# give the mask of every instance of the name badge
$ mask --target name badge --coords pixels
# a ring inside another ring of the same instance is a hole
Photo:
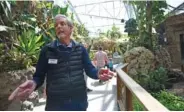
[[[56,59],[49,59],[48,62],[50,64],[57,64],[58,62],[58,60]]]

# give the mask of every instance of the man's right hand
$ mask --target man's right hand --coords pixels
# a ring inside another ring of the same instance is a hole
[[[34,91],[36,87],[36,83],[32,80],[28,80],[15,89],[9,97],[8,100],[13,100],[17,98],[18,99],[23,100],[27,99],[30,94]]]

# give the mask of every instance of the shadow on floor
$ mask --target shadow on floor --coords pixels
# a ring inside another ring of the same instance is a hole
[[[99,81],[94,81],[96,82],[91,83],[91,86],[95,87],[99,86],[103,86],[107,83],[109,82],[107,81],[108,82],[99,83]]]
[[[112,89],[111,93],[112,95],[111,96],[107,101],[106,97],[107,98],[108,95],[109,97],[109,93],[107,92],[105,92],[103,99],[102,103],[103,101],[102,105],[103,104],[101,108],[101,111],[105,111],[108,110],[108,107],[114,99],[116,99],[117,95],[116,97],[117,89],[116,91],[117,86],[116,85],[112,85]],[[113,110],[118,110],[116,108],[117,106],[117,104],[116,106],[117,102],[115,102]],[[109,85],[107,83],[106,87],[107,89]],[[118,100],[114,100],[116,101]]]
[[[104,97],[104,95],[99,96],[94,98],[88,99],[88,101],[92,101],[97,99],[100,98]]]
[[[111,90],[95,90],[93,91],[88,93],[88,95],[97,94],[113,94]]]

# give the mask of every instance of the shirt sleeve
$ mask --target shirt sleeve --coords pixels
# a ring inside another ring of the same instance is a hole
[[[93,79],[98,79],[98,71],[91,62],[91,61],[88,54],[86,49],[82,46],[82,60],[85,71],[88,76]]]
[[[45,77],[47,70],[48,64],[47,63],[47,59],[45,53],[46,55],[46,48],[44,47],[41,51],[39,57],[36,67],[36,71],[34,75],[33,76],[33,81],[35,81],[37,85],[36,90],[38,88],[44,83]]]

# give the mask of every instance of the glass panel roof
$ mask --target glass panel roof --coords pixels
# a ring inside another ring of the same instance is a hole
[[[75,16],[78,17],[78,21],[79,21],[86,26],[85,27],[89,30],[90,33],[88,34],[91,36],[95,36],[99,34],[101,32],[105,32],[109,29],[111,29],[113,25],[115,25],[120,28],[120,30],[123,34],[124,32],[124,23],[121,22],[121,19],[127,20],[130,18],[135,17],[134,15],[134,11],[132,7],[128,5],[124,4],[123,0],[55,0],[55,4],[58,4],[63,5],[63,4],[68,2],[71,3],[70,6],[70,10],[75,13]],[[172,7],[176,7],[182,3],[183,3],[183,0],[166,0],[168,4],[174,6]]]

